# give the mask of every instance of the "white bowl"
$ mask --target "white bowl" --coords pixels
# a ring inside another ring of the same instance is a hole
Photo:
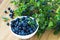
[[[10,26],[10,29],[13,34],[14,35],[20,38],[21,39],[28,39],[35,35],[38,30],[39,27],[37,27],[36,31],[31,34],[23,36],[15,34],[14,31],[13,33]],[[18,18],[25,17],[27,16],[19,16],[21,17],[16,17]],[[32,16],[31,18],[33,19]],[[15,20],[14,18],[13,20]],[[38,22],[37,23],[38,25]]]

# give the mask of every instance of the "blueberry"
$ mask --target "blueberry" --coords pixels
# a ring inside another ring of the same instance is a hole
[[[19,22],[18,25],[19,26],[22,24]]]
[[[46,2],[42,2],[42,5],[46,5],[48,3]]]
[[[31,27],[27,26],[25,27],[28,29]]]
[[[58,20],[57,25],[60,25],[60,21],[59,22]]]
[[[30,16],[27,16],[28,19]]]
[[[29,2],[24,2],[24,4],[27,4]]]
[[[21,35],[24,35],[25,33],[22,29],[21,31]]]
[[[23,22],[26,23],[29,21],[25,19]]]
[[[31,31],[27,29],[23,31],[28,32]]]
[[[6,9],[4,12],[7,13]]]
[[[21,24],[23,25],[24,22],[22,20]]]
[[[13,28],[17,31],[18,31],[18,27]]]
[[[28,11],[25,10],[21,13],[26,13]]]
[[[12,28],[10,29],[14,32],[17,32]]]
[[[26,25],[27,27],[27,23],[23,23],[24,28]]]
[[[17,31],[14,33],[18,34],[20,32]]]
[[[22,22],[20,26],[23,27],[23,26]]]
[[[24,35],[27,35],[27,33],[24,33]]]
[[[17,26],[19,23],[19,21],[17,21],[16,24]]]
[[[10,22],[12,23],[13,24],[17,21],[14,20]]]
[[[50,15],[48,13],[47,18],[50,19]]]
[[[20,30],[23,30],[23,27],[19,27]]]
[[[14,11],[12,10],[10,10],[10,13],[14,13]]]
[[[32,29],[31,31],[30,29],[30,33],[33,33]]]
[[[20,35],[21,35],[21,32],[17,33]]]
[[[48,13],[53,12],[54,14],[54,10],[48,10]]]
[[[50,11],[52,10],[48,10],[48,13],[52,12]]]
[[[60,28],[60,19],[58,22],[57,20],[56,28]]]
[[[9,10],[11,10],[10,6],[8,9]]]
[[[17,27],[18,26],[15,22],[14,26]]]
[[[11,24],[11,27],[15,27],[15,25],[13,24]]]
[[[56,10],[52,10],[50,11],[54,13],[55,11]]]
[[[31,33],[29,32],[26,34],[29,35]]]
[[[29,30],[32,30],[32,28],[29,28]]]
[[[17,18],[16,21],[19,21],[21,19]]]
[[[25,29],[26,31],[26,27],[22,27],[24,31]]]
[[[11,21],[11,23],[16,23],[13,21]]]
[[[31,31],[35,31],[37,29],[35,28]]]
[[[21,27],[17,27],[21,30],[23,28]]]
[[[13,14],[9,14],[10,18],[13,18]]]
[[[9,26],[9,23],[6,24]]]
[[[20,28],[18,31],[21,32]]]
[[[13,16],[10,16],[10,18],[13,18]]]
[[[23,17],[22,20],[25,20],[25,17]]]

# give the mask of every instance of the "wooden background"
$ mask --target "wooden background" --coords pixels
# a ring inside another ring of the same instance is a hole
[[[21,39],[15,36],[11,33],[9,27],[5,24],[7,23],[3,21],[1,17],[4,16],[5,17],[9,17],[9,15],[4,13],[4,10],[7,10],[8,7],[12,7],[10,8],[15,9],[14,5],[13,5],[9,2],[12,0],[5,0],[1,3],[3,4],[0,4],[0,40],[19,40]],[[29,40],[60,40],[60,34],[56,35],[54,35],[52,30],[50,31],[46,31],[39,39],[36,35]],[[8,11],[8,13],[9,13],[9,12]]]

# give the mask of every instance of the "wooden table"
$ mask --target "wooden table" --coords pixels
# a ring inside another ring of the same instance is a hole
[[[15,6],[10,3],[11,0],[5,0],[1,3],[3,4],[0,4],[0,40],[19,40],[21,39],[15,36],[11,33],[9,27],[5,24],[7,23],[3,21],[1,17],[2,16],[9,17],[9,15],[8,16],[9,13],[8,11],[8,14],[6,14],[5,15],[4,10],[7,10],[8,7],[12,7],[10,8],[15,9]],[[56,35],[53,35],[53,31],[51,30],[52,31],[47,31],[42,35],[43,36],[38,39],[38,37],[36,35],[29,40],[60,40],[60,34]]]

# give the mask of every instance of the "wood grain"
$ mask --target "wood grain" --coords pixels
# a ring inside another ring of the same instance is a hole
[[[5,15],[4,10],[7,10],[8,7],[12,7],[10,8],[15,9],[15,6],[9,2],[12,0],[4,0],[0,6],[0,40],[19,40],[21,39],[13,35],[10,31],[9,26],[6,25],[6,22],[3,21],[1,17],[4,16],[5,17],[9,17],[9,15],[8,16],[9,13],[8,11],[8,14],[6,14]],[[36,35],[31,38],[30,40],[60,40],[60,34],[56,35],[54,35],[52,29],[51,31],[47,31],[41,36],[43,37],[38,38]]]

